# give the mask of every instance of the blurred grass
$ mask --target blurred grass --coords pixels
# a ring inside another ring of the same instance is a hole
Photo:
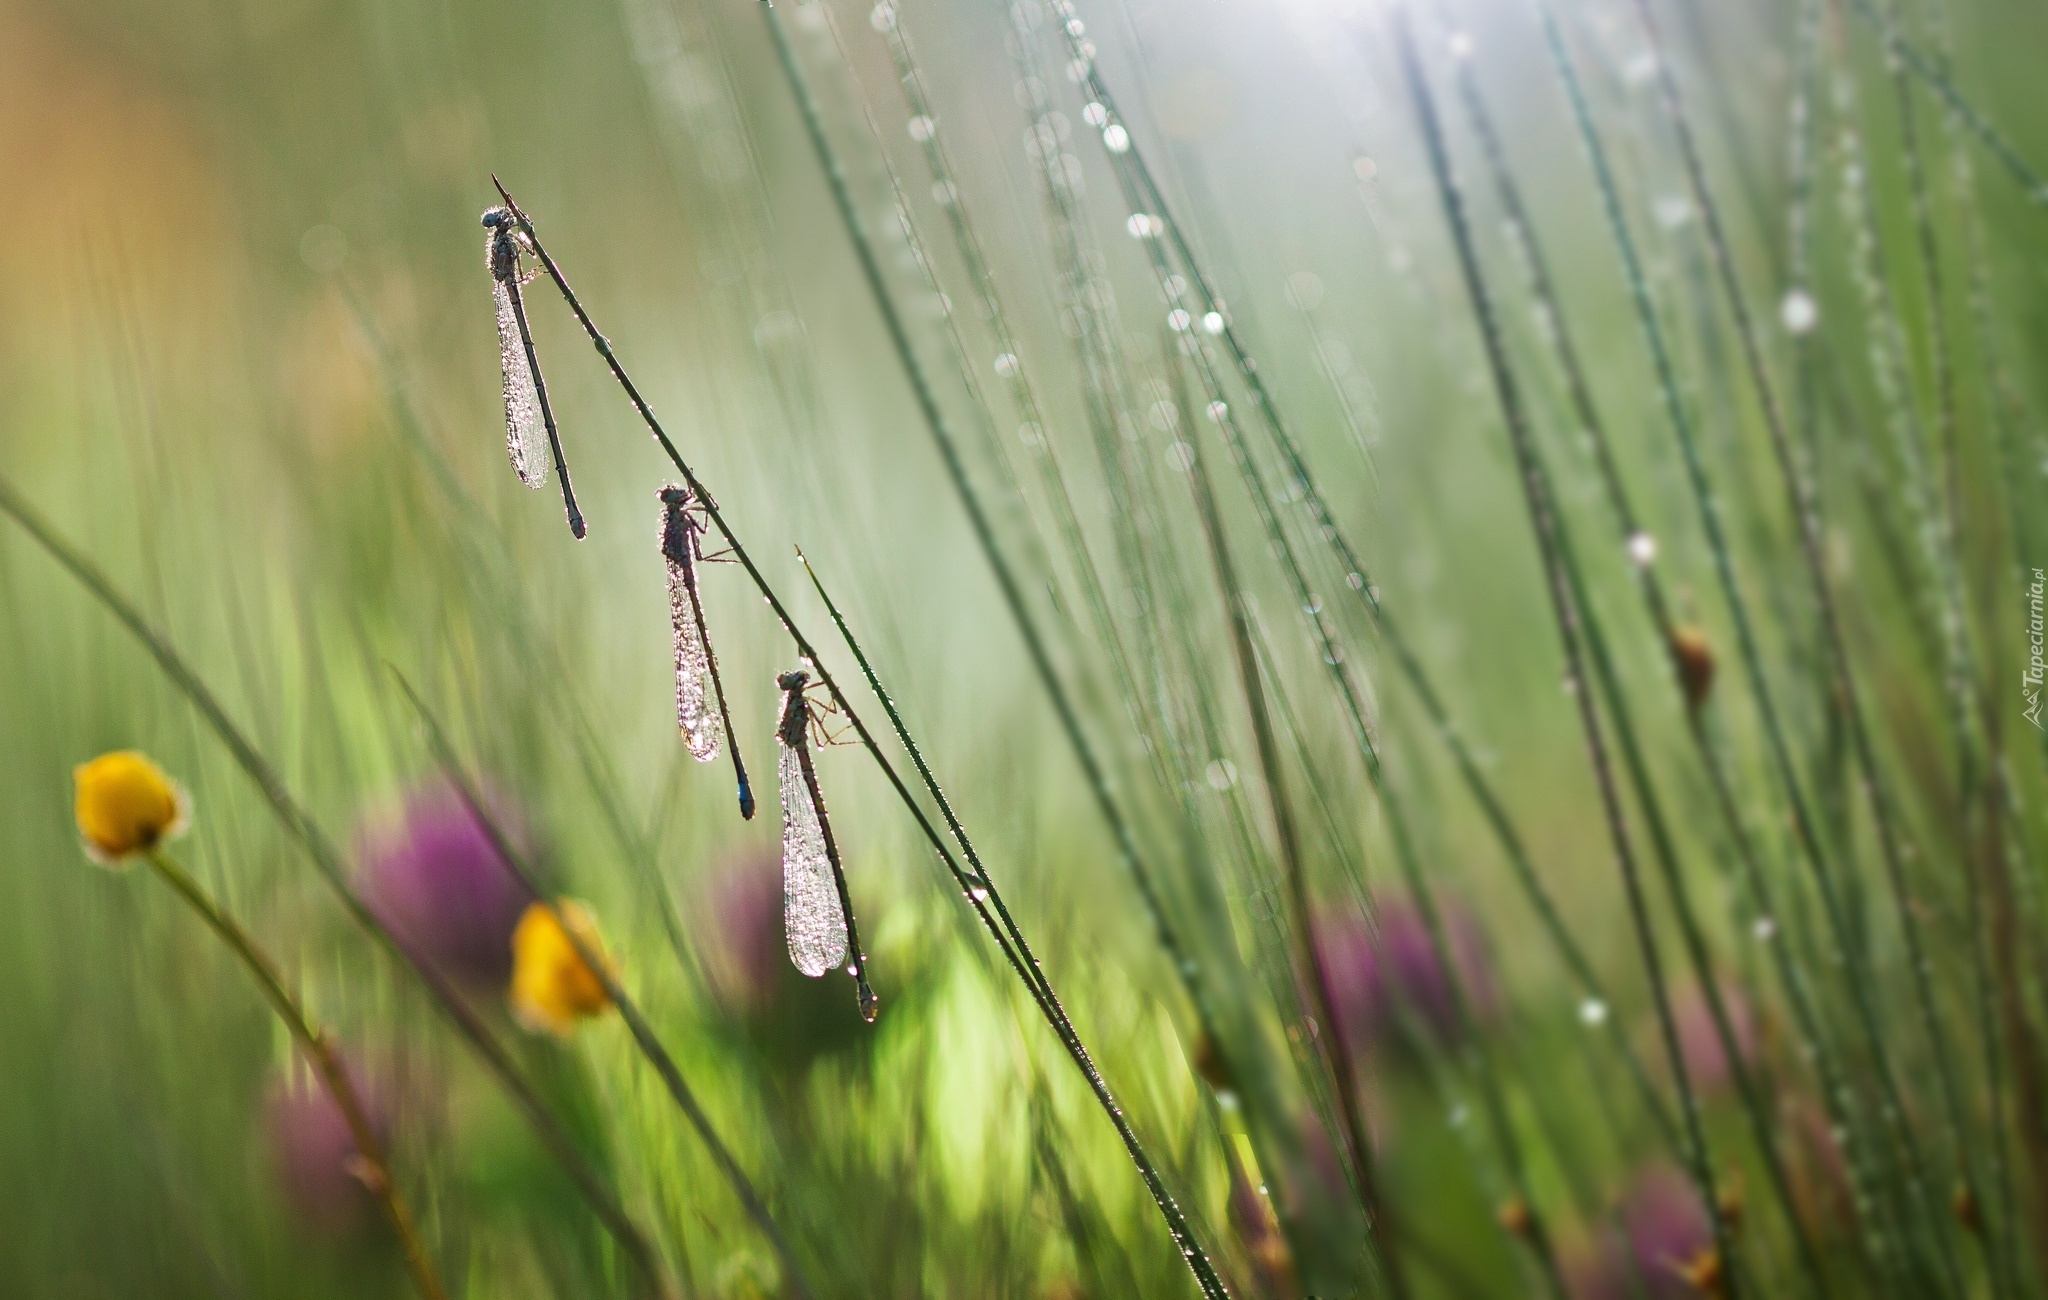
[[[1048,89],[1081,177],[1087,283],[1063,280],[1000,5],[905,9],[963,195],[1135,669],[1132,697],[1118,679],[993,370],[981,421],[925,271],[897,238],[890,178],[862,121],[872,111],[970,353],[989,341],[907,131],[889,51],[859,6],[833,6],[852,76],[807,5],[785,7],[975,481],[1166,885],[1169,908],[1286,1078],[1260,1115],[1216,1106],[1177,973],[1159,956],[937,459],[931,455],[749,3],[0,6],[0,461],[171,635],[326,825],[347,843],[433,767],[386,678],[402,664],[534,832],[543,870],[589,902],[630,983],[828,1295],[1183,1295],[1187,1274],[1110,1132],[882,783],[851,749],[820,756],[884,1014],[871,1032],[854,1021],[850,990],[785,979],[776,1017],[736,1016],[720,991],[728,935],[715,886],[775,842],[772,814],[733,820],[726,784],[683,762],[672,731],[653,490],[670,476],[573,321],[535,286],[536,338],[592,536],[570,544],[548,494],[506,473],[477,217],[495,170],[542,224],[551,248],[665,422],[815,636],[823,609],[799,589],[798,542],[845,606],[1148,1147],[1237,1290],[1267,1292],[1219,1136],[1246,1126],[1293,1135],[1275,1191],[1341,1206],[1343,1186],[1313,1169],[1328,1088],[1305,1048],[1262,791],[1190,500],[1168,456],[1210,423],[1177,391],[1142,253],[1052,44],[1042,39]],[[234,768],[121,632],[16,533],[0,539],[0,1291],[52,1296],[358,1294],[402,1285],[378,1244],[310,1240],[275,1191],[260,1114],[288,1048],[232,968],[168,899],[83,865],[66,816],[72,764],[118,747],[148,750],[189,785],[199,812],[184,856],[303,983],[312,1011],[405,1082],[394,1150],[451,1283],[465,1295],[589,1295],[624,1276],[585,1210],[391,964],[330,903]],[[1649,1011],[1567,701],[1514,479],[1376,10],[1142,3],[1084,11],[1133,138],[1161,175],[1347,530],[1478,750],[1575,936],[1616,991],[1610,1014],[1632,1028]],[[2042,216],[1921,97],[1963,428],[1960,584],[1930,570],[1887,427],[1932,381],[1891,87],[1853,11],[1825,10],[1824,100],[1853,71],[1856,102],[1822,110],[1811,205],[1822,346],[1813,408],[1831,575],[1928,911],[1941,1006],[1967,1082],[1972,1139],[2000,1141],[2013,1120],[1987,1113],[1961,881],[1973,837],[1953,792],[1954,718],[1936,617],[1943,590],[1961,600],[2013,783],[2023,1018],[2039,1024],[2043,749],[2016,712],[2026,612],[2013,572],[2041,565]],[[1486,920],[1507,1014],[1486,1031],[1568,1257],[1596,1235],[1629,1169],[1659,1147],[1340,572],[1310,558],[1435,884]],[[1713,742],[1730,759],[1774,881],[1801,906],[1796,857],[1723,611],[1573,134],[1522,5],[1423,6],[1431,60],[1462,23],[1682,617],[1724,650]],[[1577,47],[1782,689],[1804,778],[1840,809],[1833,849],[1875,869],[1867,818],[1848,781],[1826,782],[1831,718],[1782,493],[1715,292],[1627,5],[1569,6]],[[1718,960],[1760,1001],[1777,1096],[1806,1093],[1589,461],[1494,224],[1482,234],[1558,480]],[[621,1029],[523,1048],[693,1296],[774,1294],[774,1265]],[[1368,1060],[1368,1105],[1425,1295],[1536,1287],[1511,1238],[1492,1225],[1506,1197],[1454,1052]],[[1790,256],[1784,242],[1791,18],[1774,5],[1662,7],[1755,306],[1774,317]],[[1379,809],[1263,534],[1217,458],[1293,773],[1327,783],[1329,825],[1308,835],[1318,903],[1362,903],[1340,862],[1355,857],[1376,891],[1393,887]],[[2048,16],[1988,1],[1908,8],[1918,40],[1948,22],[1957,81],[2027,158],[2048,158],[2031,55]],[[736,726],[764,781],[775,694],[792,653],[732,572],[704,580]],[[1747,1181],[1749,1294],[1798,1294],[1760,1173]],[[1875,879],[1850,885],[1888,1006],[1905,995],[1891,914]],[[1926,1046],[1899,1015],[1887,1039],[1942,1169]],[[1855,241],[1880,232],[1904,354],[1887,362]],[[1838,976],[1785,916],[1853,1068],[1865,1065]],[[1084,307],[1114,343],[1095,396],[1069,341]],[[1829,1238],[1844,1295],[1903,1285]],[[1723,1167],[1751,1160],[1738,1111],[1710,1108]],[[1969,1293],[2038,1294],[2030,1262],[2005,1291],[1974,1261]],[[1964,310],[1980,228],[1991,307]],[[1014,503],[984,431],[1026,468]],[[1984,1192],[2022,1260],[2026,1218]],[[1844,202],[1843,168],[1860,157],[1870,206]],[[677,901],[674,952],[649,870]]]

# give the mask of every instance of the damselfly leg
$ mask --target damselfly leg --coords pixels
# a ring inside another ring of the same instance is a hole
[[[674,642],[678,725],[687,747],[698,761],[713,761],[719,753],[721,736],[732,757],[743,819],[752,819],[756,804],[733,731],[715,654],[711,647],[698,588],[698,565],[707,559],[702,546],[705,524],[703,507],[685,487],[671,484],[661,490],[662,516],[661,547],[667,566],[669,602]],[[715,722],[710,711],[713,702],[718,712]]]
[[[803,974],[817,977],[842,964],[856,980],[860,1013],[870,1023],[876,1018],[879,1001],[868,982],[854,914],[839,852],[830,825],[811,754],[814,706],[805,693],[810,674],[800,668],[777,677],[784,697],[778,733],[780,791],[784,817],[783,846],[786,933],[791,960]]]
[[[547,461],[538,442],[543,430],[561,487],[572,535],[581,540],[587,531],[574,494],[525,312],[521,288],[535,273],[523,267],[521,256],[532,251],[531,241],[510,209],[498,206],[483,213],[482,223],[487,230],[487,261],[493,280],[510,459],[523,485],[537,489],[547,481]]]

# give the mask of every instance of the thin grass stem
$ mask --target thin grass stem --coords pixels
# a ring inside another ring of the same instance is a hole
[[[1865,792],[1894,909],[1897,913],[1917,1018],[1932,1052],[1935,1077],[1963,1188],[1973,1198],[1977,1184],[1952,1057],[1935,1003],[1925,939],[1905,877],[1899,831],[1871,734],[1860,703],[1832,590],[1827,580],[1810,488],[1795,468],[1781,404],[1725,238],[1717,204],[1706,177],[1688,117],[1646,0],[1635,0],[1638,15],[1656,62],[1656,78],[1694,200],[1698,205],[1709,254],[1733,320],[1746,369],[1757,395],[1797,529],[1806,575],[1815,597],[1831,682],[1843,706],[1853,749],[1864,777]],[[1940,1235],[1944,1259],[1949,1261],[1948,1233]]]
[[[1728,1267],[1726,1289],[1732,1300],[1735,1259],[1729,1227],[1716,1192],[1710,1155],[1671,1008],[1660,957],[1620,797],[1587,680],[1581,643],[1581,612],[1576,607],[1561,556],[1554,507],[1534,458],[1533,441],[1494,305],[1481,272],[1460,187],[1453,174],[1437,109],[1417,52],[1408,7],[1403,3],[1392,15],[1394,39],[1403,82],[1420,128],[1434,185],[1445,216],[1520,475],[1565,660],[1567,690],[1575,702],[1656,1011],[1665,1050],[1679,1096],[1689,1168],[1709,1218],[1719,1259]]]

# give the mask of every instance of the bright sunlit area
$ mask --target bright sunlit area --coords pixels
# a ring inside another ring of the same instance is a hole
[[[2028,0],[502,0],[0,3],[0,1169],[0,1295],[49,1300],[421,1297],[425,1300],[1347,1300],[2026,1300],[2048,1296],[2048,425],[2048,9]]]

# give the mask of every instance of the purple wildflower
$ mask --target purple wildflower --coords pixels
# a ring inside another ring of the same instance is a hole
[[[1405,899],[1387,899],[1377,903],[1377,933],[1361,919],[1348,915],[1325,918],[1316,925],[1318,941],[1343,1039],[1352,1052],[1393,1039],[1403,1005],[1444,1042],[1456,1039],[1459,1026],[1452,984],[1438,958],[1420,909]],[[1482,1024],[1498,1011],[1498,999],[1476,917],[1458,901],[1439,899],[1437,904],[1459,983],[1473,1018]]]
[[[512,961],[511,935],[530,897],[493,844],[485,828],[453,788],[434,785],[412,795],[396,828],[365,834],[359,856],[361,889],[369,906],[408,950],[454,977],[479,986],[500,987],[509,979]]]
[[[1725,1090],[1732,1082],[1731,1066],[1714,1022],[1707,997],[1699,984],[1690,984],[1673,997],[1673,1017],[1686,1070],[1695,1090],[1709,1094]],[[1755,1018],[1748,1000],[1735,988],[1724,983],[1717,986],[1738,1056],[1746,1067],[1755,1061],[1757,1045]]]
[[[376,1214],[375,1198],[358,1176],[360,1153],[342,1110],[314,1076],[297,1073],[274,1084],[266,1103],[265,1126],[275,1172],[285,1198],[305,1226],[319,1236],[339,1240],[360,1231]],[[360,1070],[349,1069],[350,1080],[379,1140],[388,1145],[390,1126],[388,1107],[381,1089],[365,1082]]]
[[[723,1001],[733,1011],[753,1016],[771,1010],[789,968],[783,924],[783,901],[780,859],[773,851],[753,850],[740,853],[718,872],[711,885],[708,912],[716,928],[709,938],[714,955],[713,980]]]
[[[840,978],[806,978],[790,961],[784,927],[782,868],[778,850],[751,848],[736,852],[715,869],[697,912],[698,938],[715,995],[734,1029],[748,1037],[763,1058],[781,1070],[800,1071],[821,1056],[860,1045],[869,1039]]]
[[[1619,1229],[1608,1228],[1566,1271],[1573,1300],[1625,1300],[1639,1294],[1635,1288],[1638,1276],[1647,1300],[1697,1300],[1703,1289],[1694,1279],[1715,1250],[1710,1216],[1690,1182],[1676,1169],[1659,1163],[1639,1171],[1623,1195],[1618,1209]]]

